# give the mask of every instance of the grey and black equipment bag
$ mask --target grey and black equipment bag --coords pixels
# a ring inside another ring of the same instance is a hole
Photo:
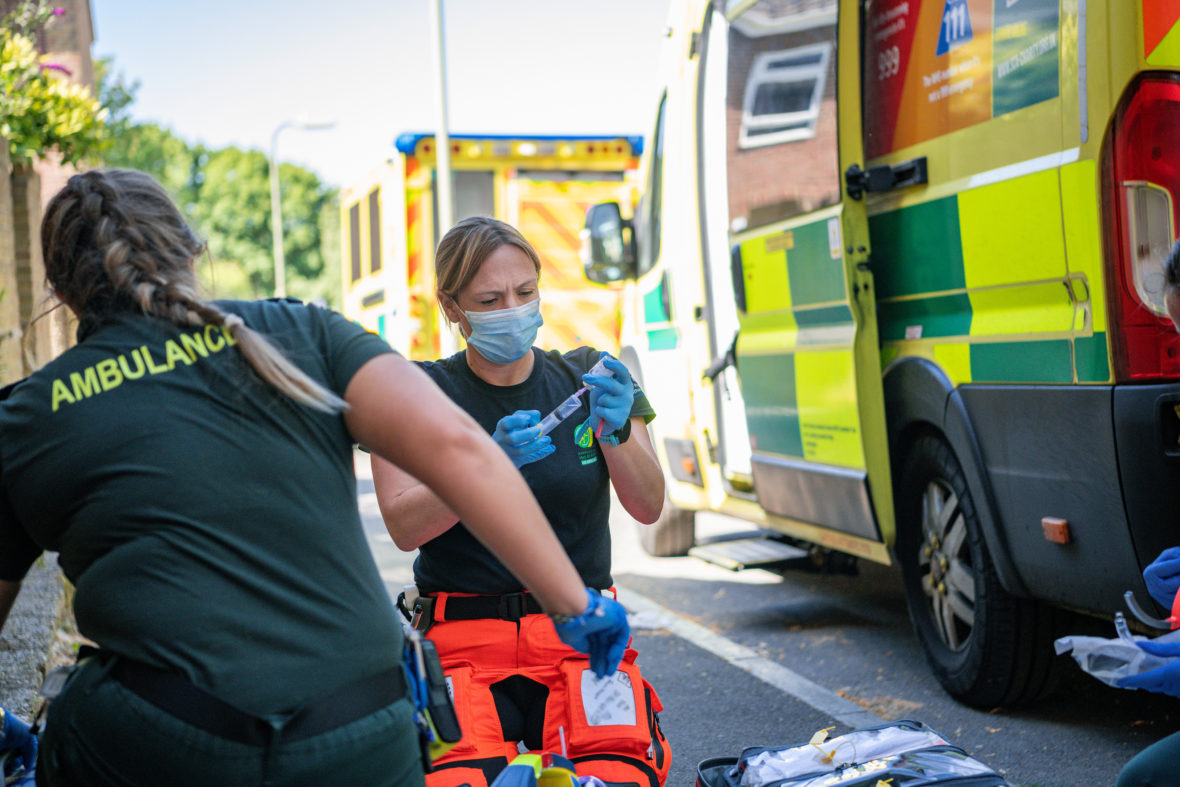
[[[884,783],[894,787],[918,787],[952,785],[959,787],[1011,787],[1003,777],[921,722],[902,720],[879,726],[854,731],[829,739],[826,730],[819,731],[807,742],[792,746],[747,748],[737,757],[717,757],[704,760],[698,765],[696,787],[871,787]]]

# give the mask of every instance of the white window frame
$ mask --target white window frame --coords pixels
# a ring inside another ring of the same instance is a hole
[[[802,140],[814,137],[833,47],[830,41],[791,49],[762,53],[755,57],[746,83],[738,148],[745,149]],[[759,87],[766,84],[803,82],[814,79],[811,100],[805,111],[754,116],[753,103]],[[819,63],[783,69],[769,69],[769,63],[786,57],[798,57],[820,53]],[[779,132],[751,135],[749,131],[785,125],[793,126]]]

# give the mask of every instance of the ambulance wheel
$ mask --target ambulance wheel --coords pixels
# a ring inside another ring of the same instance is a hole
[[[678,508],[665,498],[663,510],[656,522],[650,525],[639,525],[639,539],[642,547],[648,554],[658,557],[673,557],[686,555],[695,542],[695,512]]]
[[[901,566],[911,621],[933,671],[945,690],[964,704],[984,708],[1023,703],[1042,696],[1052,688],[1057,670],[1053,646],[1052,609],[1040,603],[1015,597],[1003,590],[990,556],[963,471],[949,445],[937,434],[924,434],[911,445],[898,484],[898,529],[895,550]]]

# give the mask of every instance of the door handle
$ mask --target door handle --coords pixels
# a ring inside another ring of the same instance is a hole
[[[865,170],[855,163],[850,166],[845,173],[846,190],[850,198],[860,200],[866,192],[882,192],[913,185],[928,183],[927,158],[924,156],[891,165],[878,165]]]

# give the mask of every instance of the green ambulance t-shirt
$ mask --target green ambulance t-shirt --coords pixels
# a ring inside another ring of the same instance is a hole
[[[341,418],[298,405],[260,380],[220,327],[183,328],[141,315],[122,315],[98,325],[74,347],[15,387],[0,407],[0,579],[20,580],[41,549],[56,551],[66,576],[76,585],[75,612],[81,633],[113,652],[183,674],[195,684],[248,711],[260,714],[285,712],[332,689],[394,666],[401,657],[401,629],[374,563],[358,515],[351,439]],[[340,395],[362,364],[391,349],[383,341],[331,311],[291,302],[219,302],[274,342],[311,377]]]

